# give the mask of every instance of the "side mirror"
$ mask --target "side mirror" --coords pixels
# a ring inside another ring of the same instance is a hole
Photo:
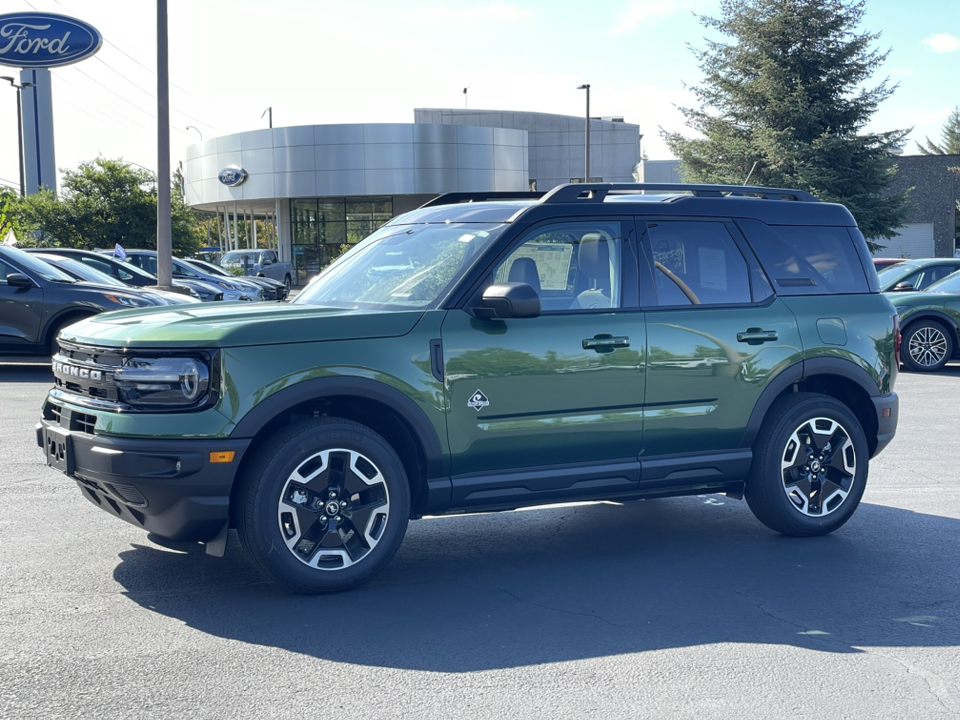
[[[894,286],[892,290],[895,292],[907,292],[914,291],[914,287],[912,283],[908,282],[901,282]]]
[[[7,275],[6,280],[8,285],[14,287],[30,288],[35,287],[35,284],[31,278],[24,274],[14,272]]]
[[[487,288],[483,294],[482,299],[483,307],[475,309],[474,314],[478,317],[486,319],[524,318],[531,318],[538,317],[541,312],[540,298],[536,291],[528,284],[524,283],[511,282],[492,285]]]

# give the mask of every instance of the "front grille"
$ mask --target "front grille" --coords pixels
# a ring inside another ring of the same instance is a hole
[[[120,402],[114,378],[114,372],[123,365],[123,355],[116,350],[86,347],[60,341],[59,351],[52,357],[52,366],[56,388],[85,401],[99,401],[103,404],[116,404]]]

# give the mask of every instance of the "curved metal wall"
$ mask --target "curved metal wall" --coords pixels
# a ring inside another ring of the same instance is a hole
[[[526,190],[528,185],[528,164],[527,131],[515,129],[427,124],[347,124],[289,127],[258,130],[219,137],[188,147],[184,169],[186,202],[193,206],[211,210],[223,202],[244,201],[248,207],[261,204],[272,209],[275,199],[306,197],[428,194],[457,191]],[[227,187],[218,181],[219,172],[232,164],[243,168],[249,176],[237,187]]]

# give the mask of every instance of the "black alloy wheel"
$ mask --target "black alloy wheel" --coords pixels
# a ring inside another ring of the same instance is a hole
[[[862,497],[868,473],[868,451],[864,433],[859,422],[846,406],[829,396],[811,393],[796,393],[780,398],[771,408],[755,445],[753,464],[745,492],[749,506],[759,520],[772,529],[788,535],[807,536],[826,534],[840,527],[851,517]]]
[[[260,570],[270,578],[296,592],[310,594],[344,590],[364,582],[390,561],[404,536],[410,511],[410,496],[407,478],[402,463],[386,441],[367,427],[341,418],[316,418],[281,430],[261,447],[245,473],[238,498],[237,528],[241,541]]]

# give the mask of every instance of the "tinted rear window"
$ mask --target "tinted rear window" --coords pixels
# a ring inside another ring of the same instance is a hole
[[[826,226],[768,226],[756,220],[738,221],[779,294],[785,295],[868,293],[871,289],[858,255],[854,239],[846,227]]]

